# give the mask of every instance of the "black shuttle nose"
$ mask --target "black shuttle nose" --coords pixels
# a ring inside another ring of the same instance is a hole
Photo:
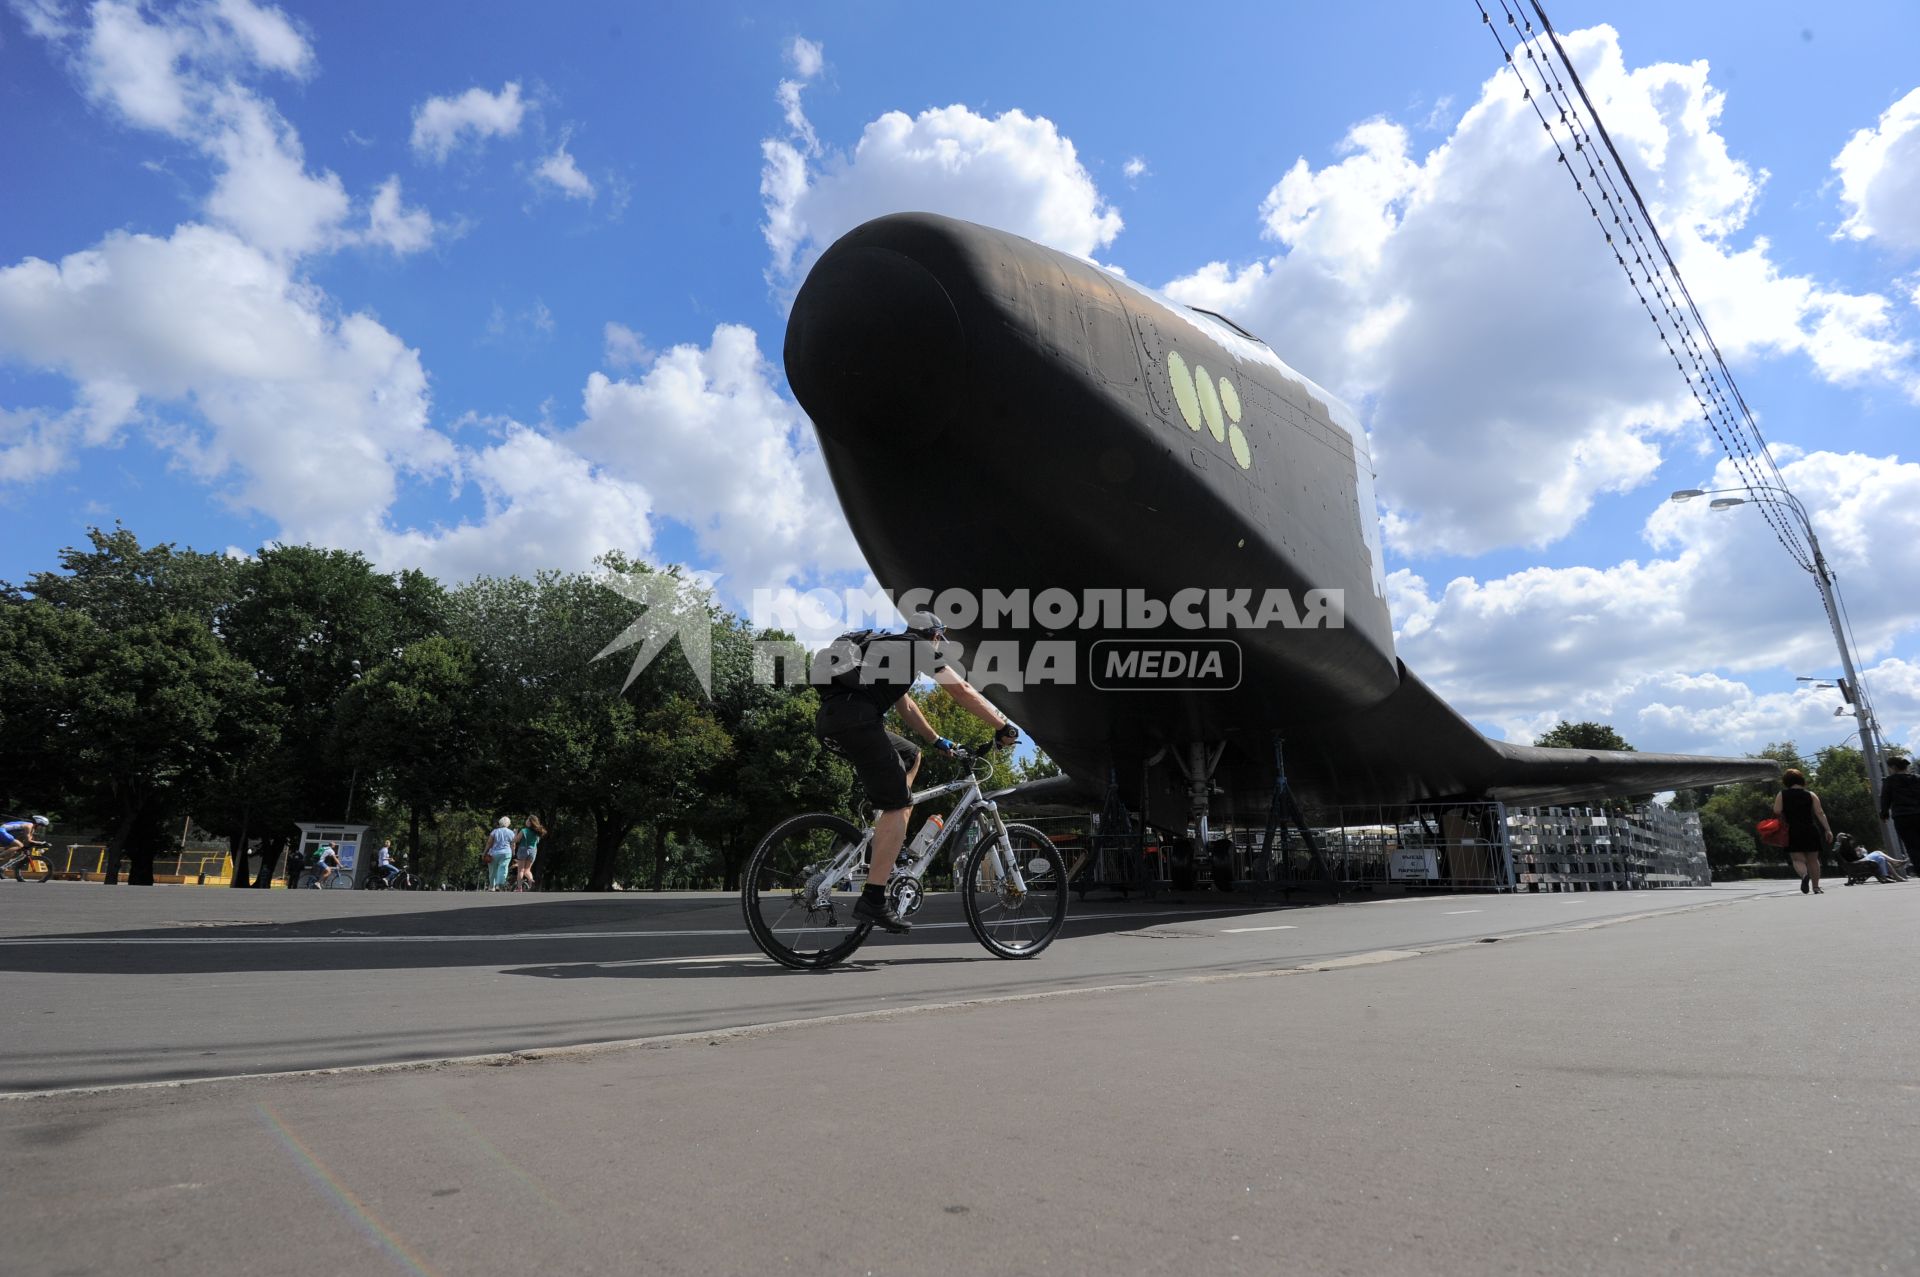
[[[852,448],[895,452],[913,443],[929,441],[958,414],[964,357],[962,328],[954,304],[940,281],[912,257],[888,247],[840,244],[830,249],[812,269],[793,304],[785,339],[784,362],[791,389],[822,434]]]

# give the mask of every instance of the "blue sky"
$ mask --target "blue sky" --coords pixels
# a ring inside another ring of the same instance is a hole
[[[1303,371],[1349,398],[1374,434],[1403,657],[1494,733],[1524,737],[1562,716],[1608,718],[1641,747],[1741,751],[1789,735],[1811,748],[1843,737],[1830,694],[1794,692],[1794,673],[1831,673],[1833,658],[1812,591],[1750,510],[1714,516],[1661,498],[1717,474],[1676,377],[1569,189],[1500,88],[1498,54],[1472,3],[1339,6],[633,6],[145,4],[13,0],[0,14],[0,479],[36,503],[0,540],[0,578],[19,580],[99,521],[209,549],[313,538],[444,575],[579,565],[612,546],[768,584],[859,581],[863,572],[778,367],[785,299],[823,245],[865,216],[917,206],[993,221],[1234,315]],[[1841,572],[1889,736],[1920,743],[1919,472],[1910,440],[1920,419],[1920,96],[1920,14],[1910,5],[1800,6],[1556,3],[1552,8],[1756,413]]]

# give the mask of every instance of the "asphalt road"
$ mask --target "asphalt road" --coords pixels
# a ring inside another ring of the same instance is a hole
[[[54,1055],[75,1075],[175,1076],[207,1067],[183,1055],[198,1040],[228,1069],[348,1052],[356,1031],[382,1037],[368,1057],[417,1058],[429,1044],[487,1036],[584,1041],[703,1018],[710,1027],[840,1014],[811,1024],[457,1065],[40,1094],[0,1103],[9,1271],[211,1273],[821,1272],[1676,1273],[1906,1273],[1920,1271],[1913,1212],[1920,1179],[1919,996],[1910,977],[1920,889],[1838,886],[1816,899],[1777,889],[1561,897],[1458,897],[1240,915],[1204,913],[1090,920],[1037,962],[1005,964],[938,934],[877,947],[859,969],[821,977],[691,959],[735,952],[715,903],[684,901],[656,927],[614,927],[603,902],[260,900],[259,909],[339,910],[228,946],[150,942],[221,939],[238,906],[188,918],[208,893],[125,892],[105,906],[170,912],[113,928],[127,945],[22,942],[103,930],[95,902],[6,889],[0,976],[11,1084],[44,1078]],[[517,941],[530,917],[514,910],[573,908],[568,934]],[[238,982],[208,951],[279,955]],[[346,1022],[321,1026],[298,992],[309,979]],[[562,1030],[484,1028],[543,1007]],[[140,989],[103,1012],[68,1005],[124,984]]]
[[[1035,961],[1000,961],[973,942],[951,894],[933,896],[911,938],[874,937],[851,966],[823,974],[787,972],[758,954],[744,929],[736,897],[719,895],[522,896],[457,893],[281,892],[6,883],[0,899],[0,1092],[386,1063],[631,1039],[896,1006],[1293,965],[1390,948],[1423,947],[1779,890],[1778,884],[1683,891],[1367,899],[1367,903],[1277,909],[1208,892],[1176,898],[1075,901],[1064,936]]]

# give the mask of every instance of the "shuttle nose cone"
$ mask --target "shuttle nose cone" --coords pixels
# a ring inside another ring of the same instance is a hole
[[[784,362],[792,391],[822,434],[854,449],[894,451],[929,441],[957,415],[964,358],[962,329],[953,302],[939,281],[912,257],[886,247],[846,245],[830,249],[812,269],[795,300],[786,332]]]

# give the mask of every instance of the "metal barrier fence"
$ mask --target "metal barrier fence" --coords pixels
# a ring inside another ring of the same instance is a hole
[[[1278,830],[1269,849],[1263,827],[1231,829],[1188,862],[1183,847],[1153,835],[1103,835],[1093,817],[1064,817],[1028,821],[1044,829],[1066,853],[1075,890],[1155,891],[1208,883],[1218,889],[1300,889],[1330,885],[1343,890],[1480,891],[1565,891],[1620,890],[1708,884],[1710,878],[1698,815],[1654,806],[1623,810],[1559,807],[1510,810],[1499,802],[1444,805],[1344,806],[1313,831],[1321,864],[1297,828]]]
[[[154,864],[155,883],[199,885],[225,885],[231,878],[232,860],[226,853],[200,850],[190,850],[156,857]],[[51,849],[47,856],[54,878],[76,881],[104,881],[107,868],[107,850],[104,845],[72,844],[63,848]],[[124,877],[129,870],[130,858],[122,852],[118,875]]]

